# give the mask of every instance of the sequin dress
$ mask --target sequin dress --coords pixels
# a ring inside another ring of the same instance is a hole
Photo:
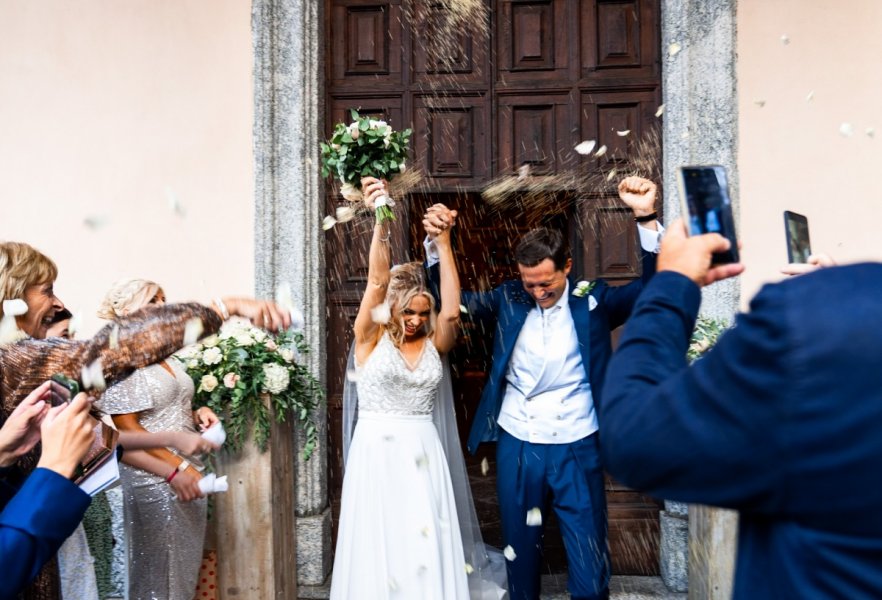
[[[433,405],[442,373],[441,359],[432,343],[427,341],[416,365],[411,368],[388,337],[384,335],[357,374],[359,413],[349,452],[343,486],[339,529],[330,596],[332,600],[363,598],[378,600],[386,598],[465,599],[469,597],[465,560],[448,464],[432,418]]]
[[[203,498],[184,503],[175,500],[173,488],[163,478],[122,463],[120,467],[122,484],[128,571],[127,576],[128,600],[192,600],[195,592],[205,533],[207,500]],[[171,359],[165,362],[173,374],[159,364],[140,369],[124,380],[108,388],[98,405],[101,410],[110,414],[138,413],[139,423],[148,431],[194,431],[192,404],[194,389],[192,380],[177,360]]]
[[[41,340],[29,339],[0,348],[0,423],[35,388],[57,372],[78,379],[82,368],[100,358],[106,381],[110,384],[128,374],[134,369],[149,365],[168,356],[183,346],[184,331],[187,322],[194,318],[201,319],[206,335],[218,331],[222,319],[212,310],[199,304],[171,304],[146,307],[119,321],[116,332],[117,343],[109,344],[114,327],[109,325],[100,331],[91,339],[82,341],[53,338]],[[20,596],[25,600],[58,600],[60,596],[60,584],[55,561],[50,561],[41,571],[37,578]],[[18,461],[17,470],[2,475],[10,489],[19,486],[36,465],[39,455],[39,447]]]

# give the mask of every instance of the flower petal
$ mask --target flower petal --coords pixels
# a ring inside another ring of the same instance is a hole
[[[489,463],[487,458],[486,457],[482,459],[480,467],[481,467],[481,472],[483,476],[487,475],[489,471]]]
[[[355,217],[355,211],[352,207],[346,206],[341,206],[336,208],[336,223],[343,223],[347,222],[351,220]]]
[[[631,132],[630,128],[627,130],[616,131],[616,134],[621,137],[625,137],[629,135]]]
[[[676,56],[682,49],[682,45],[678,42],[674,42],[669,45],[668,49],[668,53],[670,57]]]
[[[527,512],[526,517],[526,525],[531,527],[536,526],[542,526],[542,513],[539,507],[533,507]]]
[[[20,316],[26,314],[28,310],[28,307],[25,301],[20,299],[3,300],[3,314],[11,317]]]
[[[334,227],[337,223],[336,219],[332,216],[328,215],[324,219],[322,223],[322,229],[326,231]]]
[[[504,547],[503,553],[505,557],[508,561],[514,561],[516,558],[516,553],[510,545]]]
[[[389,322],[391,318],[391,310],[389,304],[384,302],[371,309],[371,315],[373,322],[383,325]]]
[[[854,132],[853,127],[849,122],[844,122],[840,125],[839,132],[843,137],[851,137]]]
[[[593,150],[596,144],[596,140],[587,140],[582,142],[575,146],[575,150],[578,154],[583,155],[589,155]]]
[[[655,113],[655,117],[661,117],[663,114],[665,109],[665,105],[664,103],[660,105],[659,106]]]
[[[594,155],[596,157],[600,157],[606,154],[607,150],[607,146],[606,145],[602,145],[597,151]]]

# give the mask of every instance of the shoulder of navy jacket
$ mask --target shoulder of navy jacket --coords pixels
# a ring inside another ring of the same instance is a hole
[[[510,280],[500,285],[500,288],[505,296],[506,300],[532,306],[534,302],[532,298],[524,289],[520,281]]]

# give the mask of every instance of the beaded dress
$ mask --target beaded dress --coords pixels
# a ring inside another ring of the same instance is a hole
[[[435,346],[428,339],[416,364],[410,366],[385,333],[362,367],[357,370],[358,392],[358,419],[349,451],[343,485],[340,520],[330,599],[372,598],[468,599],[469,595],[465,562],[454,494],[447,462],[432,416],[437,389],[442,376],[442,364]]]
[[[120,467],[122,486],[128,571],[127,576],[128,600],[193,600],[202,554],[206,522],[207,499],[203,497],[186,503],[175,500],[173,488],[163,478],[121,462]],[[192,404],[195,384],[177,360],[171,359],[162,364],[156,364],[140,369],[124,380],[108,388],[101,399],[98,408],[109,414],[138,413],[139,424],[149,432],[168,431],[194,431]]]

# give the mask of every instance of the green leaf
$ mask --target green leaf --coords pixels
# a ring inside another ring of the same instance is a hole
[[[357,110],[355,109],[350,109],[350,114],[352,121],[358,121],[359,119],[359,114]]]

